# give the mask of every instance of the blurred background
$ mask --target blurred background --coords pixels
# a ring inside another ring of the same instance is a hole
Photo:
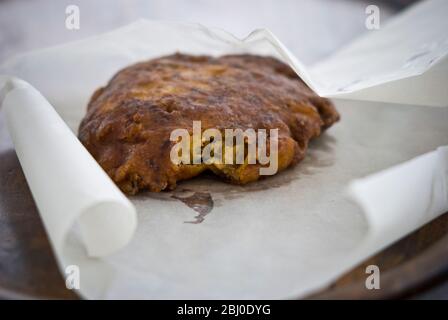
[[[414,1],[410,0],[247,0],[227,0],[223,1],[213,0],[97,0],[0,0],[0,63],[15,54],[79,39],[114,29],[132,22],[140,18],[196,22],[212,27],[218,27],[233,33],[242,38],[255,28],[268,28],[304,63],[311,64],[327,56],[363,33],[376,31],[366,29],[366,6],[374,4],[380,8],[380,24],[387,23],[388,19]],[[80,30],[70,30],[65,27],[66,9],[70,5],[79,6],[80,16]]]

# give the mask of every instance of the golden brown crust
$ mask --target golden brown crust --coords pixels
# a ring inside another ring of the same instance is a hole
[[[279,171],[303,159],[310,139],[319,136],[321,132],[339,119],[339,115],[330,101],[319,97],[307,87],[289,66],[273,58],[250,55],[230,55],[217,58],[176,54],[129,66],[117,73],[104,88],[97,89],[90,100],[87,113],[79,127],[79,138],[93,156],[123,191],[131,195],[143,189],[154,191],[174,188],[177,181],[193,177],[208,169],[235,183],[242,184],[259,179],[259,164],[218,166],[201,164],[197,165],[174,165],[170,159],[170,151],[174,143],[170,139],[171,130],[185,127],[191,134],[193,121],[202,121],[202,131],[208,128],[227,129],[279,129],[278,163]]]

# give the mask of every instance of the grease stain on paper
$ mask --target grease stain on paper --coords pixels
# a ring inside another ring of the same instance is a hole
[[[213,200],[210,193],[206,192],[195,192],[191,195],[187,195],[185,196],[173,194],[171,197],[180,201],[198,213],[194,218],[196,220],[190,221],[185,221],[184,223],[198,224],[204,222],[205,216],[211,212],[213,208],[214,204]]]

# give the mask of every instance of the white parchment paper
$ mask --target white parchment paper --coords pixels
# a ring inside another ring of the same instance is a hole
[[[448,210],[447,176],[448,146],[448,108],[431,107],[447,105],[446,96],[438,90],[426,90],[419,80],[410,87],[408,79],[431,78],[434,71],[443,79],[447,37],[444,17],[436,13],[429,22],[427,16],[447,9],[447,2],[434,0],[418,5],[375,34],[352,45],[352,49],[311,68],[302,64],[267,30],[255,31],[242,41],[223,31],[190,24],[141,21],[107,34],[74,43],[21,55],[8,61],[0,70],[5,75],[0,80],[2,107],[19,158],[63,273],[67,265],[78,265],[81,271],[81,294],[87,298],[288,298],[302,296],[325,285],[366,257]],[[338,96],[343,83],[344,99],[374,100],[371,89],[377,90],[378,101],[335,100],[343,120],[311,144],[307,158],[299,165],[276,176],[245,186],[232,186],[206,176],[181,183],[176,191],[157,194],[145,193],[127,200],[86,151],[75,136],[89,97],[96,88],[105,84],[116,71],[134,62],[176,52],[217,55],[244,52],[275,56],[289,63],[302,78],[319,93],[329,96]],[[202,223],[191,223],[198,214],[185,200],[198,195],[206,198]],[[432,60],[408,58],[418,54],[419,42],[442,44],[428,49]],[[417,39],[408,45],[396,46],[397,40],[411,37],[407,27],[412,22],[419,26]],[[374,68],[350,67],[349,59],[376,64]],[[385,88],[393,80],[403,94]],[[375,53],[372,41],[389,49]],[[407,67],[391,62],[406,59]],[[421,106],[409,106],[415,96]],[[422,19],[433,24],[423,24]]]

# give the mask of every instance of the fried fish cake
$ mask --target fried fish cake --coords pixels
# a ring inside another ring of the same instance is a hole
[[[238,184],[245,184],[260,178],[260,163],[224,164],[175,164],[170,158],[171,149],[176,142],[169,139],[173,130],[183,128],[192,133],[193,121],[201,121],[202,131],[212,127],[222,131],[226,129],[278,129],[278,172],[303,159],[310,139],[317,137],[340,118],[332,102],[316,95],[297,75],[289,66],[273,58],[246,54],[217,57],[174,54],[132,65],[118,72],[105,87],[98,89],[93,95],[88,105],[87,112],[79,127],[79,139],[121,190],[128,194],[134,194],[141,190],[159,191],[175,188],[178,181],[191,178],[206,170],[210,170],[230,182]]]

